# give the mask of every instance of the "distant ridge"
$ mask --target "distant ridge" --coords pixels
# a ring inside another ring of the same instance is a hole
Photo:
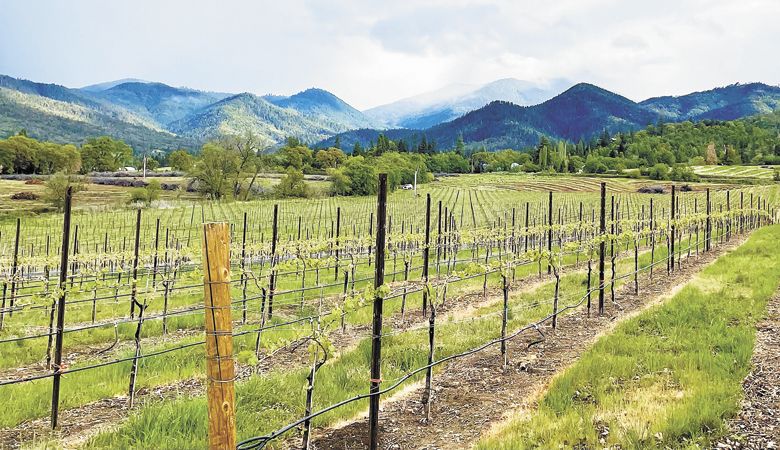
[[[677,122],[687,120],[730,120],[780,109],[780,87],[759,83],[735,84],[685,95],[655,97],[638,103],[592,84],[580,83],[563,90],[569,83],[560,79],[543,85],[514,79],[502,79],[479,86],[457,85],[361,112],[330,92],[317,88],[310,88],[289,96],[220,93],[203,91],[137,79],[116,80],[75,89],[51,83],[42,83],[0,75],[0,138],[26,130],[31,136],[50,141],[80,143],[90,137],[103,134],[123,139],[139,151],[154,148],[168,150],[183,147],[194,149],[206,141],[224,134],[254,133],[268,146],[278,146],[290,135],[317,146],[333,145],[337,135],[343,148],[349,151],[356,142],[367,145],[382,133],[394,139],[405,138],[411,146],[424,139],[435,142],[438,149],[451,148],[460,136],[469,148],[523,148],[535,145],[541,136],[572,141],[592,138],[605,130],[613,132],[636,130],[659,121]]]
[[[530,147],[537,144],[541,136],[572,141],[591,138],[606,130],[612,133],[639,129],[656,122],[712,119],[730,120],[780,109],[780,88],[759,83],[737,84],[677,97],[658,97],[638,103],[592,84],[580,83],[562,93],[540,104],[532,106],[521,106],[508,102],[496,101],[451,121],[423,129],[393,131],[393,136],[409,139],[412,145],[423,136],[428,140],[433,140],[439,149],[451,148],[460,135],[470,148],[483,147],[489,150]],[[357,142],[364,146],[375,140],[382,130],[360,130],[340,134],[339,138],[344,148],[350,148]],[[318,144],[322,146],[333,145],[334,137]]]

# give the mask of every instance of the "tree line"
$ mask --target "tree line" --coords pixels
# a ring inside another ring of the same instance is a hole
[[[653,124],[640,131],[611,134],[606,130],[592,139],[575,143],[541,137],[537,146],[523,149],[507,149],[489,152],[482,148],[470,148],[458,137],[452,149],[436,149],[436,143],[422,136],[417,143],[391,139],[382,134],[366,146],[355,143],[348,153],[342,150],[338,135],[330,148],[312,148],[292,136],[278,149],[267,148],[252,132],[241,136],[226,136],[207,143],[195,154],[183,149],[169,153],[151,151],[145,162],[150,170],[164,165],[186,173],[194,180],[195,187],[207,197],[246,199],[262,195],[305,197],[313,194],[303,177],[307,174],[327,175],[331,181],[329,193],[333,195],[369,195],[376,192],[376,174],[387,171],[389,187],[431,181],[435,173],[474,173],[497,172],[618,174],[685,181],[696,181],[691,165],[780,164],[780,112],[731,121],[712,121]],[[122,141],[105,136],[88,139],[82,146],[38,141],[23,133],[0,140],[0,173],[53,174],[59,172],[70,174],[117,170],[128,165],[141,166],[143,157]],[[282,181],[270,191],[259,186],[258,179],[265,173],[283,173]]]

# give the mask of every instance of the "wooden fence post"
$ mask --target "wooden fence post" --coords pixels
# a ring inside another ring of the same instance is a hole
[[[671,197],[670,220],[670,237],[671,241],[670,246],[670,265],[671,271],[674,271],[675,240],[676,236],[676,192],[674,183],[671,187]]]
[[[547,239],[548,261],[547,272],[549,276],[552,272],[552,246],[553,230],[552,232],[553,224],[553,192],[549,190],[548,209],[548,222]]]
[[[229,257],[230,241],[229,225],[225,223],[206,223],[204,227],[203,259],[204,269],[204,289],[208,412],[208,440],[210,449],[236,449],[235,412],[235,391],[234,387],[235,371],[232,353],[233,349],[230,286],[230,261]]]
[[[59,402],[62,367],[62,354],[64,331],[64,321],[66,293],[68,258],[71,217],[72,187],[68,187],[66,193],[64,208],[64,214],[61,258],[59,278],[59,297],[57,301],[57,314],[54,363],[52,367],[54,371],[53,378],[52,394],[51,425],[52,429],[56,429],[58,425]]]
[[[427,284],[429,276],[430,240],[430,230],[431,208],[431,199],[430,194],[427,194],[426,201],[425,230],[425,245],[423,249],[423,257],[422,278],[424,283]],[[422,313],[424,317],[427,314],[428,300],[428,291],[424,287],[422,294]]]
[[[604,305],[605,257],[606,246],[604,239],[606,232],[605,213],[606,215],[606,183],[602,181],[600,192],[600,216],[599,235],[602,237],[599,245],[599,297],[598,308],[600,316],[604,314]]]
[[[379,424],[379,413],[381,373],[381,342],[383,311],[383,299],[382,295],[376,295],[373,301],[372,346],[370,377],[369,424],[369,450],[378,450]],[[387,174],[383,173],[379,175],[379,184],[377,208],[377,221],[374,288],[378,288],[384,284],[385,247],[387,187]]]

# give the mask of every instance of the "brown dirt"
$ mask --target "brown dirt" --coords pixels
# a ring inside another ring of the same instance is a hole
[[[573,363],[600,335],[609,331],[620,321],[651,305],[659,302],[659,298],[668,298],[677,285],[686,283],[706,265],[743,241],[736,241],[697,258],[693,257],[667,279],[665,271],[658,270],[651,282],[645,275],[640,281],[640,296],[633,295],[633,283],[628,283],[616,292],[616,300],[622,308],[611,305],[607,294],[607,314],[603,317],[587,317],[582,310],[558,318],[558,330],[553,330],[548,323],[543,328],[546,338],[542,343],[528,347],[540,336],[534,332],[529,332],[508,343],[510,365],[504,370],[497,347],[452,362],[434,376],[434,398],[431,409],[431,422],[427,425],[423,419],[421,399],[424,390],[419,384],[383,402],[380,414],[380,449],[456,449],[469,448],[495,424],[513,415],[533,410],[538,400],[554,376]],[[364,415],[341,426],[315,432],[314,449],[362,449],[367,447],[367,421]],[[286,443],[292,447],[299,444],[298,439],[291,439]]]
[[[731,449],[775,449],[780,447],[780,290],[769,301],[767,318],[757,324],[756,342],[752,359],[752,370],[743,382],[745,397],[742,402],[741,409],[737,416],[729,422],[730,433],[722,438],[716,448]]]

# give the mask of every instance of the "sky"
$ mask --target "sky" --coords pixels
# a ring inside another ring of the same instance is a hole
[[[657,95],[678,95],[739,82],[759,81],[780,85],[780,63],[776,46],[780,39],[780,0],[510,0],[504,1],[460,0],[273,0],[3,0],[0,15],[0,74],[74,87],[123,78],[137,78],[210,91],[291,94],[313,86],[327,89],[361,110],[453,84],[480,84],[507,77],[541,83],[554,79],[593,83],[637,101]]]

